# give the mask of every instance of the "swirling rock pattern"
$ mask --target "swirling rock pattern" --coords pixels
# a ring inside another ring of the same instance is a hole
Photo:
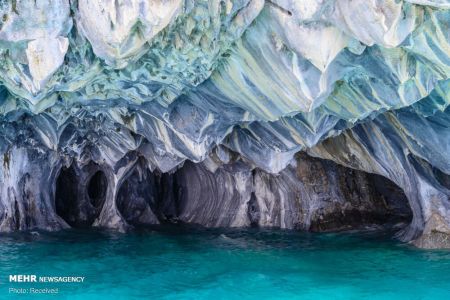
[[[54,229],[70,227],[102,226],[124,230],[132,227],[179,221],[211,226],[271,226],[317,230],[331,230],[372,223],[382,223],[397,215],[397,221],[408,220],[406,201],[412,212],[412,220],[399,236],[421,247],[450,247],[450,208],[449,204],[450,142],[450,2],[446,0],[338,0],[231,0],[89,1],[15,0],[0,2],[0,197],[0,230]],[[380,185],[389,186],[396,198],[389,197],[379,185],[380,175],[393,181]],[[346,167],[340,167],[319,159],[331,160]]]

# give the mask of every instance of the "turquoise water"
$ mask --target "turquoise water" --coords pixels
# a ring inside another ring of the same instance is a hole
[[[450,299],[450,251],[423,251],[393,240],[388,233],[372,233],[311,234],[277,230],[210,230],[179,228],[170,228],[163,230],[124,234],[98,231],[68,231],[56,233],[22,234],[0,236],[0,298],[51,299],[131,299],[136,298],[155,299],[343,299]],[[85,276],[85,283],[9,283],[9,274],[35,274],[39,276]],[[59,288],[57,296],[21,294],[8,294],[10,287],[17,288]]]

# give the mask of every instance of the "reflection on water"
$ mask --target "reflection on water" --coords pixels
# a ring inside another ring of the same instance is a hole
[[[157,230],[146,230],[127,234],[105,231],[66,231],[55,233],[27,233],[0,235],[0,298],[7,296],[9,287],[58,287],[60,296],[76,299],[124,298],[175,299],[346,299],[450,299],[450,251],[420,250],[392,239],[392,234],[375,232],[315,234],[291,231],[250,229],[242,230],[212,230],[184,227],[164,227]],[[86,276],[85,282],[81,284],[8,283],[8,274],[35,274],[39,276]]]

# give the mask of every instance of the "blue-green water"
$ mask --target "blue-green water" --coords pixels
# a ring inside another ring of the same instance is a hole
[[[450,251],[423,251],[393,240],[389,234],[367,233],[311,234],[277,230],[266,231],[256,230],[209,230],[172,228],[172,229],[123,234],[104,232],[68,231],[56,233],[24,234],[0,236],[0,299],[9,297],[35,299],[41,296],[9,294],[9,288],[59,288],[57,296],[41,295],[42,298],[97,299],[264,299],[450,299]],[[84,283],[47,284],[43,283],[9,283],[9,274],[35,274],[39,276],[86,276]]]

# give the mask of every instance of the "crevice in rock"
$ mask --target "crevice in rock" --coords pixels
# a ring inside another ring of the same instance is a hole
[[[260,212],[257,199],[254,192],[252,192],[251,195],[250,199],[248,203],[248,208],[247,212],[250,223],[250,226],[255,227],[257,227],[260,219]]]
[[[291,17],[293,15],[291,11],[287,9],[272,1],[268,0],[266,0],[267,3],[272,6],[278,9],[283,13]]]
[[[436,179],[439,183],[440,184],[447,189],[450,190],[450,175],[443,172],[439,169],[433,166],[432,171]]]
[[[17,200],[15,200],[14,203],[14,213],[15,219],[14,217],[15,223],[15,229],[18,230],[20,229],[20,213],[19,206]]]

